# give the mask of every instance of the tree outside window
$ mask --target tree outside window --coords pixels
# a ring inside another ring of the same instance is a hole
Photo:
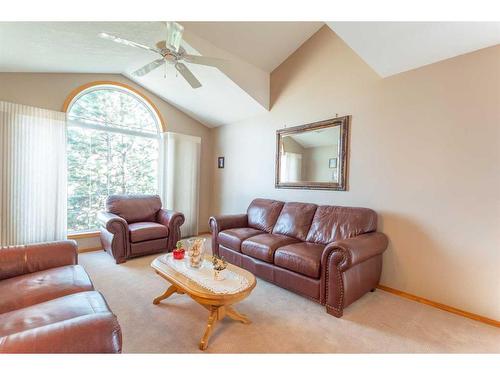
[[[108,86],[98,86],[84,91],[74,99],[68,110],[67,154],[68,160],[68,232],[75,232],[98,230],[97,213],[104,209],[106,197],[111,194],[156,194],[158,190],[159,124],[158,118],[148,103],[135,94],[120,87]]]

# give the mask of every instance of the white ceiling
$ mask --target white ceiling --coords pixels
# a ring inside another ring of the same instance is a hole
[[[132,71],[157,58],[155,53],[120,45],[97,37],[98,33],[103,31],[147,45],[154,45],[157,41],[165,39],[166,28],[163,22],[0,22],[0,72],[108,73],[121,73],[206,125],[211,127],[237,122],[269,110],[270,71],[284,60],[323,24],[306,22],[302,23],[279,22],[237,23],[226,22],[221,25],[215,25],[208,22],[185,24],[184,46],[190,53],[225,58],[228,62],[222,71],[209,67],[187,64],[203,85],[200,89],[194,90],[169,66],[166,79],[161,68],[141,78],[131,76]],[[257,47],[261,52],[251,57],[244,50],[255,51]],[[225,30],[225,34],[221,36],[221,30]]]
[[[142,78],[131,77],[130,73],[145,64],[157,58],[155,53],[117,44],[97,37],[98,33],[103,31],[148,45],[154,45],[157,41],[165,39],[165,24],[160,22],[56,22],[9,22],[0,24],[0,72],[47,72],[70,73],[121,73],[141,85],[208,126],[217,126],[235,122],[265,112],[268,107],[268,97],[269,75],[256,68],[238,60],[227,53],[223,56],[231,61],[232,79],[217,69],[210,67],[189,65],[203,85],[200,89],[194,90],[170,68],[167,72],[167,79],[163,78],[161,68]],[[245,81],[237,78],[248,75],[253,76],[252,85],[245,86]],[[256,88],[265,87],[267,95],[256,95]],[[191,53],[197,54],[196,50],[189,45],[183,45]],[[201,48],[203,43],[199,39],[197,44]]]
[[[230,51],[237,56],[267,72],[271,72],[277,67],[304,42],[323,26],[324,22],[182,22],[186,28],[210,41],[220,48]]]
[[[500,43],[500,22],[327,22],[328,26],[338,35],[369,65],[381,76],[385,77],[413,69],[439,61],[487,47],[496,45]]]
[[[97,37],[98,33],[103,31],[149,45],[165,39],[165,24],[159,22],[0,22],[0,72],[115,73],[121,73],[206,125],[210,127],[239,122],[269,110],[270,72],[278,66],[306,40],[322,26],[322,22],[185,22],[184,46],[190,53],[224,58],[229,62],[220,70],[206,66],[189,65],[202,84],[202,88],[194,90],[169,67],[166,79],[161,68],[141,78],[131,77],[131,72],[156,58],[155,53],[120,45]],[[435,62],[444,59],[500,43],[500,23],[394,22],[327,22],[328,26],[332,29],[377,72],[384,77]]]

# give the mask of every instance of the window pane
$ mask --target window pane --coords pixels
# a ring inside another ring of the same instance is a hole
[[[68,231],[94,230],[98,228],[97,213],[104,209],[107,196],[111,194],[156,194],[158,181],[158,140],[139,136],[75,126],[70,126],[67,133],[68,167]],[[95,121],[114,121],[113,127],[132,128],[138,123],[145,127],[152,125],[156,132],[156,120],[145,106],[136,98],[123,93],[110,90],[101,90],[90,92],[80,97],[69,112],[80,115]]]
[[[119,129],[125,129],[141,131],[152,133],[157,133],[157,127],[156,120],[149,109],[142,100],[130,93],[121,90],[110,88],[100,88],[86,93],[78,98],[72,105],[68,113],[69,119],[75,119],[82,122],[95,123]]]

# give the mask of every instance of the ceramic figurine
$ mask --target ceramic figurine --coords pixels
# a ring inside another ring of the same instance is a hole
[[[227,266],[227,262],[226,260],[215,255],[213,256],[212,257],[212,261],[214,272],[214,279],[218,281],[224,280],[224,277],[222,272]]]

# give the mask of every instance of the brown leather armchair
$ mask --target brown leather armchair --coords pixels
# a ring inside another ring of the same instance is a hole
[[[0,353],[121,353],[122,343],[121,330],[116,317],[109,308],[103,296],[95,290],[88,275],[82,267],[77,264],[77,248],[74,241],[53,242],[0,248]]]
[[[209,223],[212,234],[212,247],[214,254],[222,256],[229,262],[245,268],[260,277],[313,300],[325,306],[328,313],[337,317],[341,317],[345,308],[378,285],[382,267],[382,254],[388,246],[388,240],[384,233],[377,232],[377,215],[373,210],[359,207],[319,206],[314,204],[294,202],[284,202],[266,199],[255,199],[248,208],[246,214],[211,217]]]
[[[117,264],[125,261],[130,258],[160,252],[173,250],[177,241],[181,238],[180,229],[185,219],[183,214],[175,211],[162,209],[162,203],[159,195],[110,195],[106,202],[106,211],[98,213],[98,219],[101,225],[100,230],[101,244],[106,251],[115,258]]]

